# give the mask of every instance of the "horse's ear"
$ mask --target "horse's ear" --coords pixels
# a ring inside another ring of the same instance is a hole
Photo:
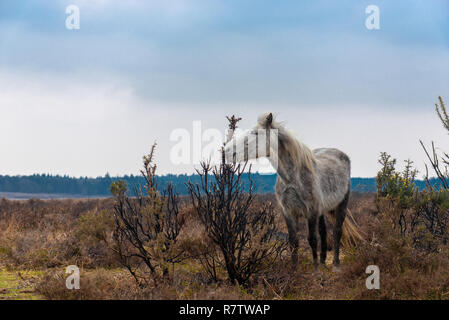
[[[270,114],[266,117],[266,124],[267,128],[271,127],[272,121],[273,121],[273,117],[272,113],[268,113]]]

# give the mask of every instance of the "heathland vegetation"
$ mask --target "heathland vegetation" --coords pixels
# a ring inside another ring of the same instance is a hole
[[[430,167],[441,182],[436,186],[429,182],[421,189],[417,186],[412,162],[408,160],[402,173],[396,170],[396,160],[386,153],[380,155],[375,192],[353,193],[349,205],[352,217],[363,239],[355,243],[347,243],[344,248],[340,272],[333,272],[328,268],[314,269],[307,238],[306,225],[302,225],[298,266],[293,266],[290,259],[291,253],[286,241],[286,228],[272,193],[256,194],[251,173],[243,180],[243,165],[222,164],[214,168],[204,162],[198,172],[199,180],[187,183],[188,196],[179,195],[173,185],[158,188],[158,178],[153,160],[154,148],[143,160],[142,179],[144,188],[131,188],[122,180],[110,184],[111,198],[90,200],[43,200],[13,201],[4,199],[0,200],[0,285],[0,297],[34,297],[50,299],[353,299],[449,299],[449,246],[448,242],[449,192],[444,166],[449,163],[448,155],[437,155],[434,148],[428,151]],[[65,283],[67,265],[77,265],[81,270],[81,289],[67,290]],[[368,290],[365,284],[368,265],[377,265],[380,270],[380,289]],[[441,98],[436,110],[449,131],[449,118]]]

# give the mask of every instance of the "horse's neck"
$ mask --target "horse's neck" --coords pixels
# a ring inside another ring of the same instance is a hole
[[[284,182],[288,184],[293,182],[296,178],[301,178],[301,171],[305,169],[306,170],[310,171],[306,163],[304,163],[305,158],[301,155],[305,150],[302,149],[307,148],[306,152],[310,152],[305,145],[298,141],[293,137],[289,136],[288,139],[290,139],[287,144],[285,143],[279,145],[277,155],[276,154],[277,162],[275,168],[276,168],[278,175]]]
[[[292,171],[290,167],[286,165],[285,161],[283,160],[278,159],[277,166],[276,170],[278,175],[284,182],[288,184],[289,183],[292,181],[294,176],[295,176],[294,171]]]

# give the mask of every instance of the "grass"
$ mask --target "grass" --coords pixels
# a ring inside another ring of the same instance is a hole
[[[35,284],[40,280],[43,275],[42,271],[21,270],[9,271],[4,267],[0,269],[0,300],[39,300],[45,298],[36,291]]]

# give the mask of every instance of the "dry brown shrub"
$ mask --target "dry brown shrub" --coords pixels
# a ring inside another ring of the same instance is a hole
[[[73,264],[83,265],[92,267],[111,264],[110,252],[103,247],[96,246],[79,237],[83,227],[79,222],[82,216],[108,209],[112,207],[112,199],[80,200],[50,200],[46,201],[33,199],[26,201],[11,201],[4,199],[0,201],[0,249],[0,256],[5,264],[20,268],[38,269]]]

